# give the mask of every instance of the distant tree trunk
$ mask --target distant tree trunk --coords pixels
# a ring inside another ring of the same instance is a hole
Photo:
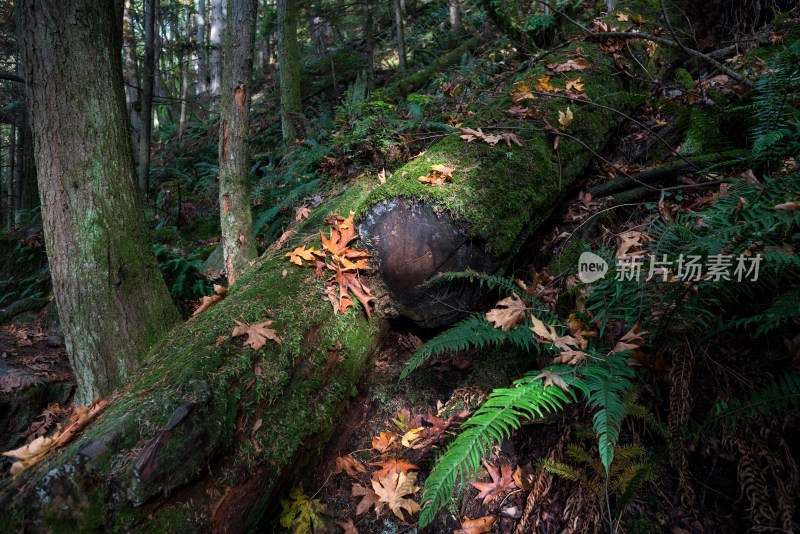
[[[223,0],[211,0],[210,42],[211,49],[210,86],[211,94],[215,97],[219,94],[222,74],[222,37],[224,29]]]
[[[14,218],[14,178],[16,174],[17,154],[16,143],[17,145],[17,134],[18,128],[11,124],[10,129],[8,159],[9,160],[8,171],[5,177],[6,179],[4,184],[6,191],[6,213],[5,226],[10,229],[13,226]]]
[[[304,135],[304,128],[300,84],[299,50],[297,38],[297,28],[298,0],[277,0],[277,22],[281,109],[281,119],[283,140],[290,143]]]
[[[398,63],[399,71],[402,75],[406,70],[406,55],[404,33],[403,13],[401,7],[400,0],[392,0],[396,35],[396,42],[398,53]]]
[[[456,34],[460,33],[462,28],[461,19],[461,11],[460,0],[449,0],[449,16],[450,24],[452,31]]]
[[[143,61],[141,103],[141,126],[139,138],[138,181],[139,187],[144,200],[149,191],[150,143],[151,139],[153,116],[153,106],[155,63],[155,12],[157,0],[144,0],[145,13],[144,20],[144,46],[145,56]]]
[[[178,139],[181,140],[185,132],[188,118],[189,77],[189,63],[190,59],[187,54],[182,53],[180,58],[181,68],[181,92],[180,113],[178,133]]]
[[[125,87],[126,102],[132,130],[132,142],[137,162],[138,154],[139,138],[141,130],[141,120],[140,116],[141,96],[136,54],[136,43],[133,14],[131,6],[133,0],[126,0],[124,4],[123,35],[123,53],[125,66],[123,80]]]
[[[114,0],[22,0],[18,9],[26,83],[42,206],[42,218],[52,281],[67,350],[78,384],[77,403],[86,403],[96,396],[109,396],[115,389],[138,376],[146,351],[178,318],[152,251],[136,184],[123,95],[121,51],[122,9],[115,9]]]
[[[224,61],[220,102],[219,179],[220,209],[222,240],[226,271],[229,285],[233,285],[239,275],[257,255],[257,250],[250,207],[248,182],[250,162],[248,143],[249,133],[249,110],[252,88],[253,54],[257,0],[228,0],[228,23],[226,27],[224,42]]]
[[[364,13],[364,35],[367,60],[367,76],[368,88],[371,89],[374,87],[375,72],[374,63],[374,48],[373,25],[373,18],[371,0],[363,0],[362,4]]]
[[[205,28],[206,10],[206,0],[196,0],[196,7],[197,13],[196,18],[197,22],[196,35],[196,72],[197,78],[195,91],[198,96],[205,94],[208,89],[208,72],[206,52]]]

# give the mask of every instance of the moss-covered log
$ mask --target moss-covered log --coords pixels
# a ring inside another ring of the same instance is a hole
[[[438,73],[461,60],[465,54],[475,49],[481,41],[476,37],[472,37],[464,41],[461,45],[444,55],[435,60],[431,65],[411,75],[401,79],[385,89],[384,94],[391,97],[406,95],[421,88],[428,82]]]
[[[421,308],[415,284],[437,271],[471,267],[501,269],[550,213],[557,198],[583,169],[619,123],[618,115],[596,106],[546,98],[536,100],[549,124],[558,124],[558,112],[570,105],[575,120],[560,134],[542,120],[511,120],[507,113],[512,99],[504,95],[491,101],[470,125],[488,132],[511,132],[519,138],[522,147],[465,142],[455,132],[401,169],[379,187],[374,177],[357,183],[312,214],[282,251],[271,249],[242,275],[224,301],[174,329],[150,354],[149,365],[139,380],[116,396],[101,417],[76,443],[13,481],[5,480],[0,487],[0,531],[19,531],[27,527],[124,530],[146,524],[151,531],[196,531],[217,527],[237,531],[255,527],[286,486],[326,442],[366,366],[370,354],[381,341],[384,323],[352,308],[346,315],[333,315],[330,304],[323,299],[324,281],[310,270],[289,264],[281,254],[298,243],[317,240],[327,213],[356,211],[365,240],[376,252],[380,274],[401,310],[422,321],[436,310]],[[616,73],[611,59],[583,44],[584,54],[593,67],[580,73],[590,99],[625,109],[624,83]],[[282,341],[255,352],[231,335],[235,319],[252,323],[270,319]],[[435,163],[455,167],[453,183],[432,187],[417,181]],[[527,74],[531,82],[544,72],[539,67]],[[566,76],[551,81],[562,89]]]

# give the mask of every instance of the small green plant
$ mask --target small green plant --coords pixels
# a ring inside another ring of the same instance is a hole
[[[185,314],[188,310],[187,301],[197,299],[203,296],[211,294],[213,291],[211,282],[202,274],[202,263],[198,260],[188,260],[181,254],[165,246],[156,244],[153,248],[167,286],[174,301]]]

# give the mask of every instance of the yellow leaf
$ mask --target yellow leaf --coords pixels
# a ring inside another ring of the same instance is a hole
[[[452,172],[456,169],[455,168],[440,164],[436,165],[432,165],[429,169],[434,172],[442,174],[446,176],[452,176]]]
[[[572,90],[579,91],[584,91],[584,85],[581,81],[581,77],[576,77],[578,78],[571,79],[566,82],[566,90],[568,91]]]
[[[424,427],[418,427],[410,430],[403,435],[401,439],[401,443],[405,448],[410,448],[413,442],[420,438],[420,434],[424,429]]]
[[[536,90],[542,92],[554,92],[555,88],[550,82],[551,77],[546,75],[542,75],[539,79],[536,80],[535,85]]]
[[[618,21],[623,22],[627,22],[629,19],[628,15],[627,15],[623,13],[617,13],[616,17]]]
[[[418,503],[406,496],[416,493],[420,488],[415,485],[416,481],[416,473],[410,473],[406,474],[402,473],[390,472],[386,477],[376,480],[371,481],[374,491],[378,495],[380,503],[385,503],[394,514],[401,520],[406,521],[403,510],[411,514],[416,513],[419,509]]]
[[[535,100],[536,96],[532,94],[530,86],[522,81],[518,81],[520,82],[515,83],[515,88],[511,94],[513,102],[520,102],[526,100]]]
[[[570,107],[567,107],[566,112],[559,111],[559,123],[562,129],[565,129],[569,127],[574,118],[573,112],[571,111]]]
[[[292,251],[285,254],[284,256],[289,258],[290,261],[300,266],[304,265],[303,264],[303,259],[310,262],[315,260],[315,254],[321,254],[321,252],[316,250],[312,247],[307,250],[304,245],[300,247],[298,247]]]

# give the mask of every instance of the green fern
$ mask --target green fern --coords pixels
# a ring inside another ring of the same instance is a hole
[[[740,420],[746,418],[751,418],[759,414],[771,414],[780,415],[791,409],[800,407],[800,374],[786,373],[777,380],[764,387],[752,392],[745,400],[735,399],[717,401],[702,427],[713,429],[725,427],[730,428],[735,428]]]
[[[533,372],[514,382],[511,388],[495,389],[484,404],[462,425],[464,429],[439,460],[425,483],[422,500],[423,506],[420,517],[420,527],[424,528],[432,522],[438,510],[449,500],[459,475],[466,478],[474,474],[493,443],[499,442],[510,435],[512,430],[517,429],[523,421],[557,412],[576,398],[570,389],[566,392],[556,386],[546,386],[537,378],[538,372]],[[547,370],[560,374],[569,386],[576,382],[568,366],[551,366]]]

